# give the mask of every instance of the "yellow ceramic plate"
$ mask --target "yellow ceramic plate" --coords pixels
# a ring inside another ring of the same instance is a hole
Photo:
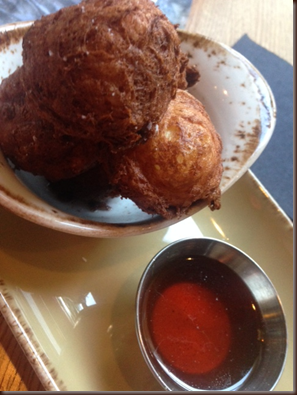
[[[59,232],[31,223],[0,208],[0,309],[47,390],[96,391],[132,391],[161,390],[146,364],[139,349],[135,332],[135,296],[139,280],[144,269],[153,256],[166,245],[181,238],[205,236],[227,241],[250,255],[267,273],[279,294],[287,320],[288,338],[288,354],[283,373],[274,391],[293,391],[293,224],[249,170],[245,175],[223,195],[221,211],[212,212],[206,208],[183,221],[155,232],[126,238],[106,239],[82,237]]]

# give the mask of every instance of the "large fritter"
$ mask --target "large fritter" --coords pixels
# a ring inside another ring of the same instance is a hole
[[[63,133],[71,137],[91,139],[95,142],[107,142],[113,151],[129,147],[140,139],[148,137],[165,112],[171,99],[175,97],[177,87],[186,86],[185,73],[187,58],[180,51],[178,35],[175,28],[151,0],[86,0],[77,5],[65,8],[56,13],[42,18],[34,23],[25,36],[23,42],[23,64],[25,89],[30,92],[32,99],[48,119],[56,118],[63,126]]]
[[[159,130],[145,143],[114,156],[109,163],[112,167],[112,182],[121,195],[132,200],[144,211],[150,213],[157,213],[166,218],[170,218],[185,213],[194,202],[201,199],[206,200],[211,209],[218,209],[220,205],[220,183],[223,169],[221,157],[222,145],[221,140],[202,104],[188,92],[179,90],[175,99],[170,102],[167,112],[159,124]]]

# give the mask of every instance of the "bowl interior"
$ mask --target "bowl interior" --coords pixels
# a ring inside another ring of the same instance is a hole
[[[261,321],[261,329],[257,329],[257,339],[259,346],[255,360],[248,371],[241,379],[228,385],[228,379],[225,384],[224,390],[254,391],[269,391],[274,388],[280,377],[284,365],[287,347],[286,327],[284,314],[276,290],[264,272],[257,264],[241,251],[226,243],[215,239],[202,238],[200,239],[186,239],[171,244],[159,252],[151,261],[144,272],[139,284],[136,300],[136,330],[139,344],[145,360],[156,378],[165,389],[176,391],[206,389],[188,383],[196,381],[187,375],[185,382],[181,377],[161,354],[152,334],[152,316],[149,312],[152,300],[157,300],[161,293],[160,280],[161,276],[169,278],[173,270],[174,262],[185,262],[189,260],[194,261],[199,267],[191,270],[204,272],[203,266],[199,264],[202,256],[213,259],[226,269],[231,269],[233,275],[239,276],[252,295]],[[244,290],[242,286],[235,290],[234,299],[240,303]],[[235,365],[239,364],[239,355],[246,353],[243,342],[239,342],[237,356],[238,360]],[[180,282],[183,277],[186,263],[182,263],[177,272]],[[221,376],[227,375],[218,370],[214,370],[215,380],[222,380]],[[226,271],[223,282],[227,283]],[[154,296],[154,292],[159,294]]]
[[[228,47],[199,35],[191,35],[180,31],[182,49],[189,55],[190,62],[198,66],[202,79],[189,91],[204,104],[223,142],[223,157],[224,171],[221,184],[222,193],[229,189],[247,170],[263,151],[273,132],[275,121],[275,105],[273,96],[267,83],[256,69],[242,56]],[[42,177],[37,177],[23,171],[14,171],[0,152],[0,204],[17,214],[38,224],[62,231],[86,236],[105,237],[118,237],[145,233],[166,227],[198,211],[205,206],[205,202],[196,202],[185,216],[178,219],[166,220],[156,215],[150,215],[143,212],[129,199],[111,198],[97,202],[96,209],[83,201],[74,198],[71,202],[63,200],[52,192],[47,181]],[[3,26],[0,31],[6,31],[6,38],[0,48],[0,82],[22,64],[22,37],[32,22],[28,22]]]

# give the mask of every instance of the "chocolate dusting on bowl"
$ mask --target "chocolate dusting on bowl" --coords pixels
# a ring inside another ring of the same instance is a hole
[[[3,31],[5,32],[0,32],[0,51],[6,50],[8,49],[10,45],[19,43],[22,39],[24,35],[28,30],[31,26],[26,26],[22,27],[18,27],[17,29],[7,30]]]

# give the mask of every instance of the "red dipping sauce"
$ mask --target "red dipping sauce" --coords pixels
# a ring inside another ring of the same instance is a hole
[[[231,387],[248,375],[260,354],[263,335],[262,320],[257,304],[248,288],[238,275],[225,265],[215,260],[203,256],[195,258],[189,258],[182,261],[173,261],[170,269],[159,273],[149,287],[147,308],[148,328],[159,360],[166,365],[173,375],[195,389],[220,390]]]

